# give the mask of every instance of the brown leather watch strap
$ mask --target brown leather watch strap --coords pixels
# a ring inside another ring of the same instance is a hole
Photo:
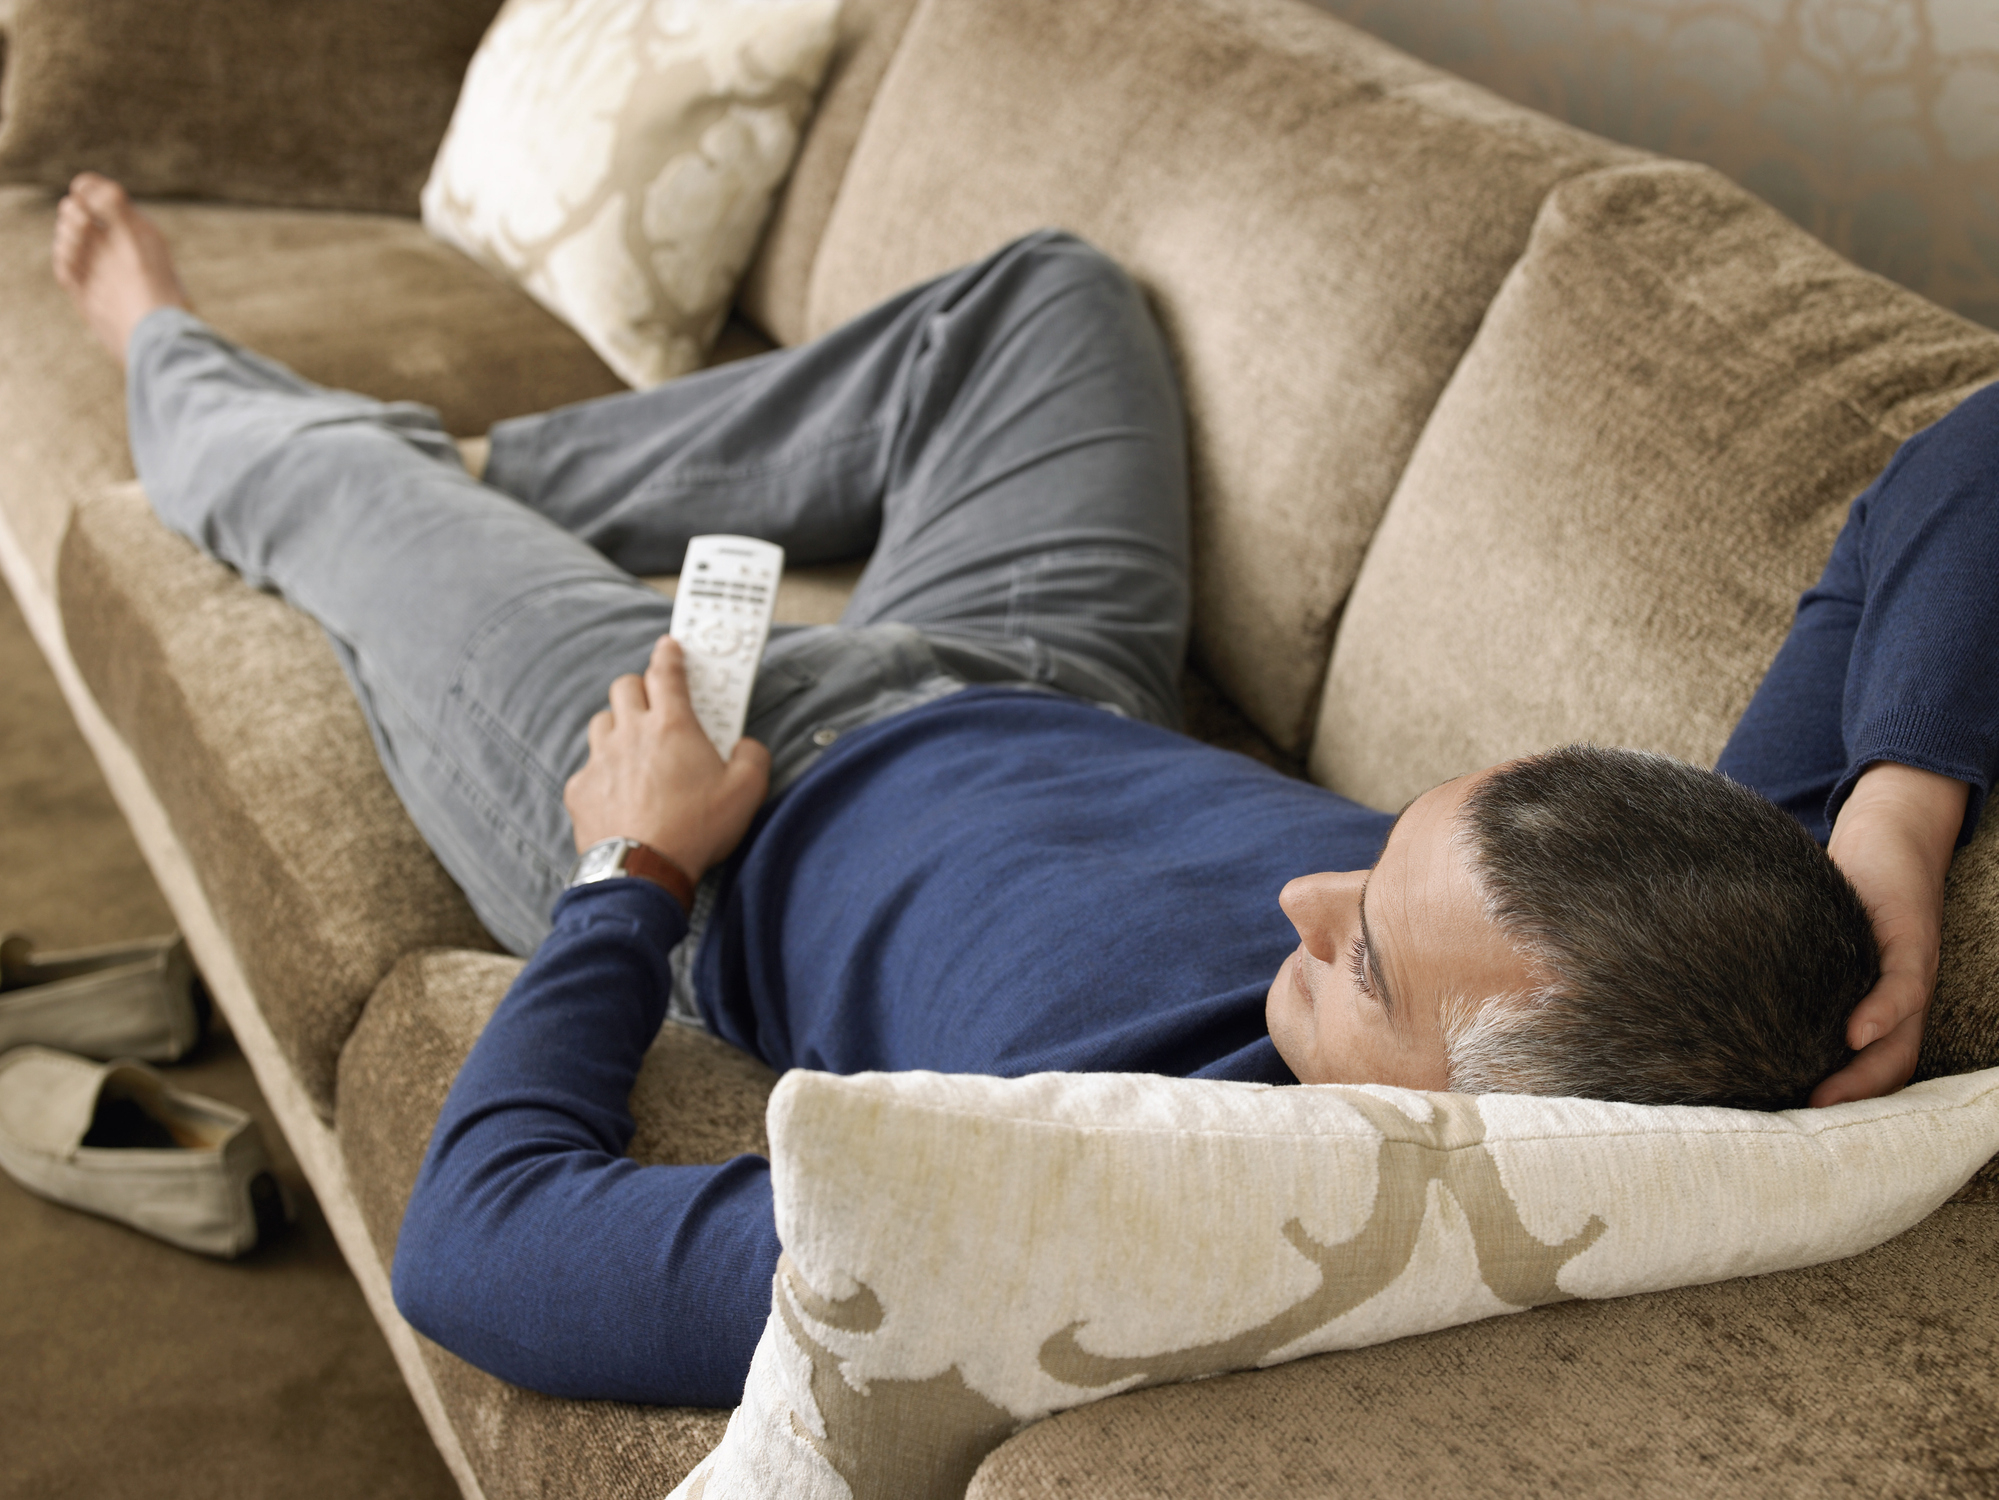
[[[685,912],[690,912],[694,901],[695,883],[685,871],[649,846],[637,843],[627,849],[624,860],[624,870],[627,875],[643,878],[661,886],[674,896]]]

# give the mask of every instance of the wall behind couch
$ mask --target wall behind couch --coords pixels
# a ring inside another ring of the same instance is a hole
[[[1316,0],[1326,9],[1433,63],[1516,100],[1616,140],[1717,166],[1855,261],[1988,325],[1999,327],[1999,0]]]

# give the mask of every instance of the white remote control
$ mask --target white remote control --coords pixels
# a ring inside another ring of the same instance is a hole
[[[690,692],[698,720],[719,753],[726,761],[742,734],[748,705],[768,634],[784,559],[783,548],[767,542],[733,535],[715,534],[694,537],[688,544],[675,595],[670,634],[683,646]]]

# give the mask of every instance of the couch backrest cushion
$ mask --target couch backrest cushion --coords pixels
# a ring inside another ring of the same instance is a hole
[[[1851,502],[1904,440],[1999,372],[1999,337],[1851,265],[1709,168],[1657,161],[1603,172],[1560,186],[1425,431],[1375,539],[1341,623],[1309,765],[1315,779],[1365,803],[1391,809],[1446,777],[1579,738],[1640,747],[1711,765],[1783,639],[1799,593],[1818,576]]]
[[[807,293],[814,260],[856,142],[883,75],[902,36],[915,0],[843,0],[833,55],[789,177],[773,207],[757,254],[739,292],[738,307],[776,342],[792,345],[805,339]]]
[[[1186,383],[1195,481],[1197,651],[1218,682],[1280,746],[1300,749],[1312,719],[1336,614],[1409,451],[1553,184],[1631,154],[1437,73],[1296,0],[924,0],[909,23],[850,161],[814,267],[805,330],[821,332],[905,286],[975,258],[1034,228],[1052,224],[1081,234],[1127,265],[1152,296]]]
[[[462,75],[500,0],[431,0],[415,5],[357,0],[15,0],[0,146],[0,181],[35,182],[55,189],[84,169],[109,173],[141,195],[214,197],[242,202],[415,214],[420,189],[452,111]]]

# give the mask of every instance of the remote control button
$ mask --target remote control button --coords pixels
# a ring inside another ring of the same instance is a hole
[[[714,620],[702,627],[699,633],[699,643],[702,650],[714,656],[727,656],[736,650],[740,643],[740,630],[734,625],[724,620]]]

